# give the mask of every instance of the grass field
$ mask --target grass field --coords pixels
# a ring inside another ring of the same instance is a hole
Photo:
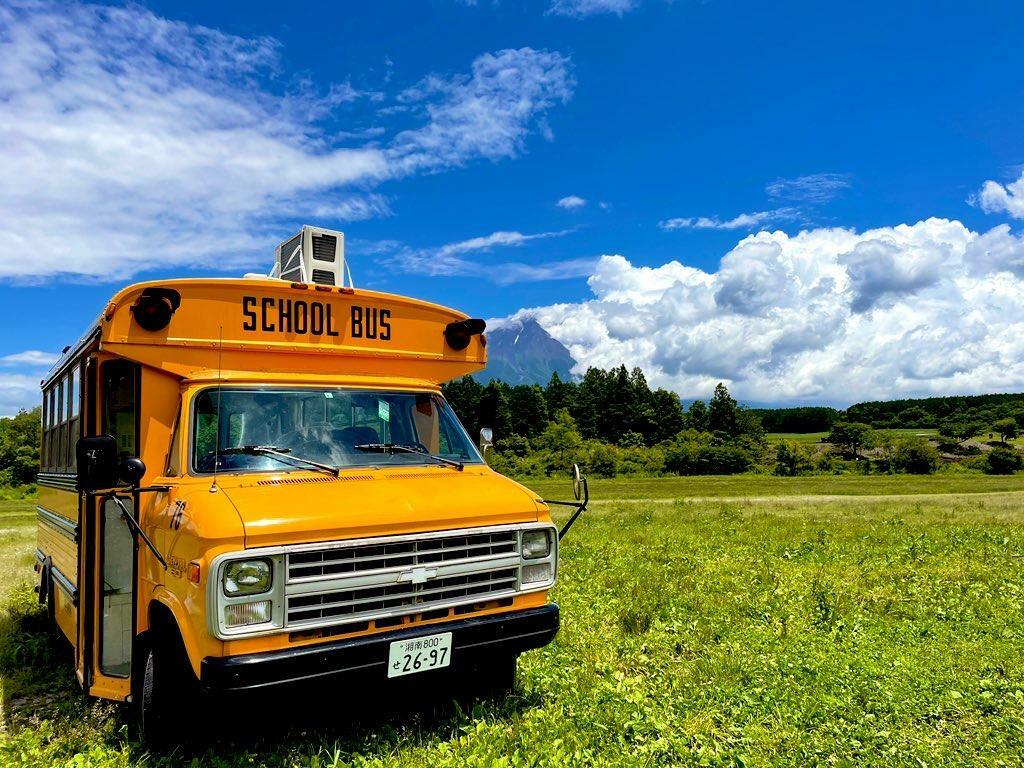
[[[814,432],[810,433],[769,433],[767,437],[769,441],[778,442],[784,440],[799,443],[821,443],[827,436],[829,432]],[[901,429],[885,430],[900,435],[922,436],[935,439],[938,435],[938,429],[914,428],[916,429]]]
[[[218,746],[191,745],[173,754],[149,754],[130,738],[121,710],[77,695],[60,645],[42,626],[26,589],[11,586],[30,575],[31,505],[0,507],[7,615],[0,630],[0,672],[3,676],[4,732],[0,738],[1,765],[146,765],[284,766],[787,765],[1021,765],[1024,735],[1024,477],[947,476],[934,477],[714,478],[594,481],[594,506],[563,543],[557,598],[563,610],[563,629],[551,646],[522,657],[516,693],[501,700],[478,701],[468,712],[451,707],[361,711],[364,691],[338,690],[315,713],[290,701],[222,708],[216,718],[230,724],[249,711],[264,713]],[[532,484],[543,495],[562,497],[564,481]]]

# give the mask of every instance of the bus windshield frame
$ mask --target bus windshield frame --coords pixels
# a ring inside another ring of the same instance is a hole
[[[191,475],[270,473],[315,471],[302,460],[311,460],[343,470],[416,466],[446,466],[431,455],[468,465],[484,464],[483,458],[448,403],[438,392],[330,386],[277,386],[223,385],[202,388],[191,397],[189,425],[188,464]],[[260,451],[240,451],[255,446],[285,453],[287,458]],[[391,444],[415,450],[379,450]],[[213,427],[220,412],[219,438]]]

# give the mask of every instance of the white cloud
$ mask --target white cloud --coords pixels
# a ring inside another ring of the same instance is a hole
[[[568,234],[571,230],[555,231],[530,234],[525,234],[515,231],[498,231],[486,236],[482,236],[442,246],[435,251],[435,255],[442,258],[468,252],[482,250],[489,250],[496,246],[517,247],[534,240],[558,237]]]
[[[848,174],[828,173],[816,173],[789,179],[778,179],[766,185],[765,190],[770,196],[779,198],[816,204],[821,204],[829,201],[851,186]]]
[[[408,129],[388,140],[344,146],[369,129],[325,134],[317,122],[355,103],[377,105],[385,96],[345,82],[317,90],[311,83],[286,77],[280,70],[278,43],[270,38],[243,38],[160,17],[143,8],[13,0],[0,6],[0,207],[0,280],[56,274],[120,281],[143,269],[184,265],[233,269],[266,265],[274,241],[295,222],[313,213],[330,221],[388,215],[388,201],[366,188],[413,172],[434,172],[481,158],[495,160],[520,153],[530,132],[549,134],[542,113],[570,97],[573,87],[568,60],[557,53],[526,48],[483,55],[473,62],[470,75],[430,78],[404,97]]]
[[[569,195],[558,200],[556,204],[558,207],[569,210],[580,208],[585,206],[587,202],[585,199],[575,195]]]
[[[0,416],[13,416],[21,409],[30,410],[41,403],[40,384],[40,377],[36,375],[0,373]]]
[[[842,228],[812,229],[791,236],[783,232],[763,232],[745,237],[722,258],[718,271],[708,272],[673,261],[657,267],[635,266],[621,255],[602,256],[588,282],[594,297],[588,301],[524,309],[517,316],[533,315],[555,337],[567,345],[584,371],[587,366],[640,365],[654,384],[671,387],[686,397],[707,396],[720,379],[740,398],[758,402],[852,402],[867,399],[1024,389],[1024,239],[1002,225],[980,235],[957,221],[934,219],[860,232]]]
[[[473,62],[471,75],[448,79],[432,76],[401,94],[404,102],[417,105],[422,104],[429,119],[425,126],[401,132],[387,155],[394,171],[407,172],[457,166],[477,157],[496,159],[515,156],[524,150],[524,138],[536,127],[550,137],[550,131],[540,118],[546,110],[569,99],[574,86],[568,59],[559,53],[523,48],[482,55]]]
[[[487,252],[499,247],[520,247],[529,242],[563,236],[573,230],[558,231],[528,234],[512,231],[501,231],[433,248],[411,248],[398,243],[379,244],[385,255],[381,262],[392,268],[403,271],[413,271],[431,276],[469,276],[481,278],[501,285],[522,282],[531,282],[583,277],[592,274],[596,262],[595,258],[577,258],[550,262],[530,263],[466,257],[466,253]]]
[[[730,219],[723,220],[717,217],[688,217],[672,218],[659,222],[659,228],[668,231],[680,229],[713,229],[722,230],[745,229],[755,229],[770,221],[790,220],[799,217],[798,212],[791,208],[782,208],[772,210],[748,213],[742,213]]]
[[[49,367],[56,363],[60,356],[57,354],[44,352],[37,350],[28,350],[23,352],[11,354],[0,357],[0,365],[10,366],[11,365],[41,367]]]
[[[991,180],[985,182],[982,188],[972,202],[977,202],[986,213],[1005,213],[1014,218],[1024,218],[1024,171],[1017,180],[1004,185]]]
[[[553,0],[548,10],[549,14],[579,17],[608,13],[621,16],[639,6],[641,0]]]

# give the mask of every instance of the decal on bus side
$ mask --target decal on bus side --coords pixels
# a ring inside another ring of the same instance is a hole
[[[305,334],[334,337],[341,336],[336,324],[332,305],[317,301],[268,297],[242,296],[243,331],[254,331]],[[389,341],[391,337],[391,309],[351,306],[349,337]]]

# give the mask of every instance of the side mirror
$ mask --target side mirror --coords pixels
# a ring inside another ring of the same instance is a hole
[[[121,481],[133,488],[138,486],[146,471],[146,466],[140,458],[134,457],[122,460],[119,469],[119,477]]]
[[[80,438],[76,443],[77,483],[79,490],[92,491],[115,487],[118,479],[118,447],[115,438],[110,435],[97,436]]]
[[[486,455],[487,450],[493,448],[493,429],[485,427],[480,430],[479,437],[479,447],[482,454]]]
[[[574,498],[578,501],[581,499],[583,491],[583,485],[585,482],[578,465],[574,463],[571,471],[573,491]]]

